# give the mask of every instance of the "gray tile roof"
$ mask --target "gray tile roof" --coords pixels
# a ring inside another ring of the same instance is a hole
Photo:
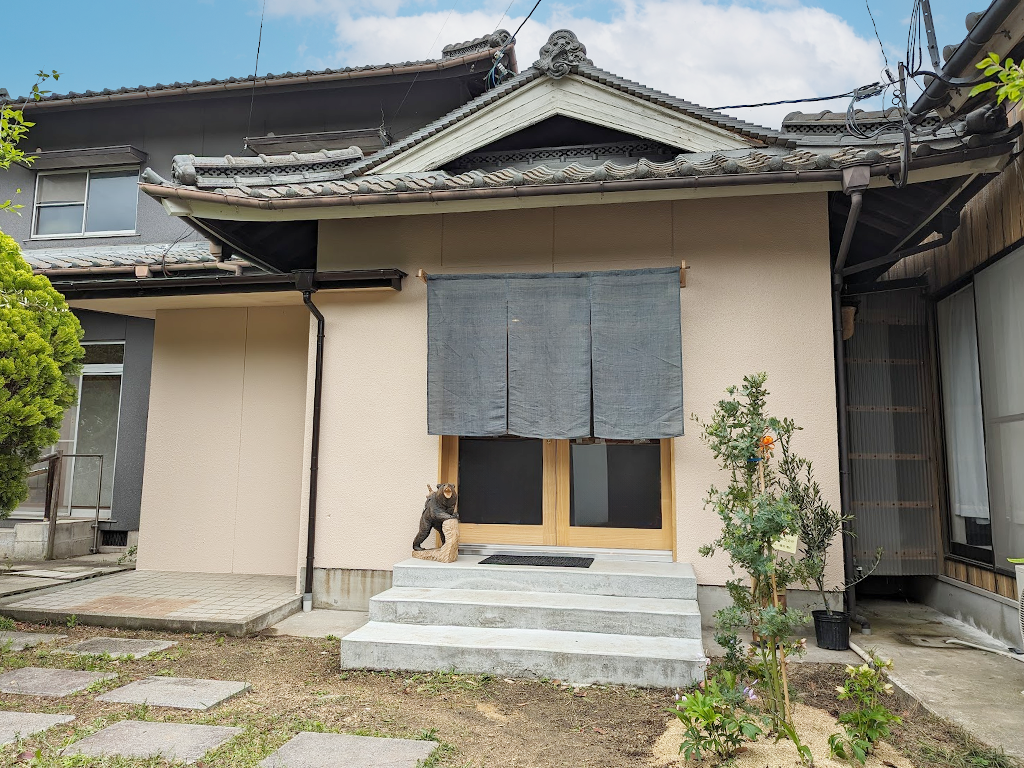
[[[151,265],[160,264],[166,253],[165,264],[216,262],[215,258],[210,253],[210,243],[205,240],[175,243],[162,243],[68,247],[36,248],[23,250],[22,254],[33,270],[99,267],[127,267],[146,264]]]
[[[825,110],[817,113],[803,113],[798,111],[790,113],[782,120],[782,134],[838,134],[846,131],[846,112],[837,112]],[[899,129],[901,118],[898,108],[892,107],[883,111],[868,111],[857,109],[854,113],[857,125],[864,131],[872,131],[886,127],[892,127],[894,131]],[[931,115],[920,124],[926,127],[937,126],[940,122],[938,115]]]
[[[492,35],[446,47],[449,51],[439,59],[429,59],[366,65],[276,74],[270,73],[254,78],[250,76],[244,77],[212,78],[208,80],[124,87],[115,89],[89,90],[82,92],[50,93],[40,99],[41,103],[113,97],[128,98],[135,96],[159,95],[163,92],[189,91],[196,89],[207,91],[221,87],[237,85],[242,86],[288,84],[292,82],[304,82],[310,79],[327,80],[354,74],[389,74],[389,70],[398,70],[435,65],[440,69],[457,63],[460,58],[466,56],[478,56],[481,52],[490,50],[489,42],[496,42],[499,47],[504,41],[499,34],[505,30],[499,30]],[[22,96],[11,100],[11,104],[27,104],[34,101],[29,97]]]
[[[197,157],[193,155],[176,155],[172,161],[172,173],[175,179],[182,183],[200,188],[247,185],[269,185],[308,181],[326,180],[337,177],[364,157],[360,148],[353,146],[346,149],[329,150],[325,149],[314,153],[290,153],[286,155],[259,155],[255,157]]]

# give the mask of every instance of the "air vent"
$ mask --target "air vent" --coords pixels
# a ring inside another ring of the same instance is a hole
[[[128,531],[103,530],[101,533],[101,546],[108,547],[126,547],[128,542]]]

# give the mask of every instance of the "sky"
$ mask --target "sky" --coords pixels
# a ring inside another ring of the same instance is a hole
[[[28,93],[38,69],[62,72],[56,93],[252,75],[261,20],[265,5],[258,74],[437,58],[443,45],[491,33],[497,26],[514,32],[536,0],[309,0],[93,0],[48,0],[44,3],[21,2],[4,9],[6,31],[0,61],[0,86],[17,95]],[[521,69],[531,64],[551,30],[567,27],[575,31],[597,66],[690,101],[711,107],[839,94],[878,80],[885,65],[882,48],[892,67],[904,56],[913,0],[869,0],[882,44],[876,40],[865,0],[600,0],[574,3],[543,0],[518,35],[516,50]],[[960,42],[966,34],[964,18],[969,11],[985,9],[985,0],[932,0],[939,47]],[[845,110],[848,100],[726,111],[743,119],[777,128],[789,111]],[[864,107],[880,108],[877,98]]]

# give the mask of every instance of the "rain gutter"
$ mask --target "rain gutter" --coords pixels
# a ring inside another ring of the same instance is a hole
[[[311,432],[309,482],[307,521],[307,537],[302,604],[302,610],[309,613],[312,609],[313,588],[318,477],[318,460],[319,454],[325,325],[325,318],[312,300],[312,295],[318,287],[314,271],[300,271],[295,273],[295,287],[302,291],[303,302],[317,322],[313,403]]]
[[[950,58],[940,72],[944,79],[932,78],[924,92],[910,108],[908,118],[911,123],[920,123],[928,113],[942,106],[951,87],[950,79],[960,77],[967,70],[1015,9],[1020,5],[1020,0],[994,0]]]
[[[857,613],[855,588],[856,572],[851,541],[854,534],[852,527],[852,495],[850,471],[848,400],[842,318],[842,290],[844,282],[843,273],[863,204],[863,194],[868,188],[873,169],[865,165],[843,168],[843,192],[850,197],[851,206],[833,269],[832,286],[832,305],[840,475],[840,499],[843,531],[842,535],[846,608],[850,620],[861,625],[863,633],[870,633],[870,623]]]

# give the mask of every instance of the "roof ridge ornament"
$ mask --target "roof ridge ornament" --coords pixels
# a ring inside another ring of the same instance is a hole
[[[539,54],[540,58],[532,66],[554,79],[559,79],[570,73],[572,67],[581,64],[594,64],[591,60],[586,57],[586,48],[572,31],[567,29],[560,29],[555,31],[549,36],[548,40],[541,48]]]

